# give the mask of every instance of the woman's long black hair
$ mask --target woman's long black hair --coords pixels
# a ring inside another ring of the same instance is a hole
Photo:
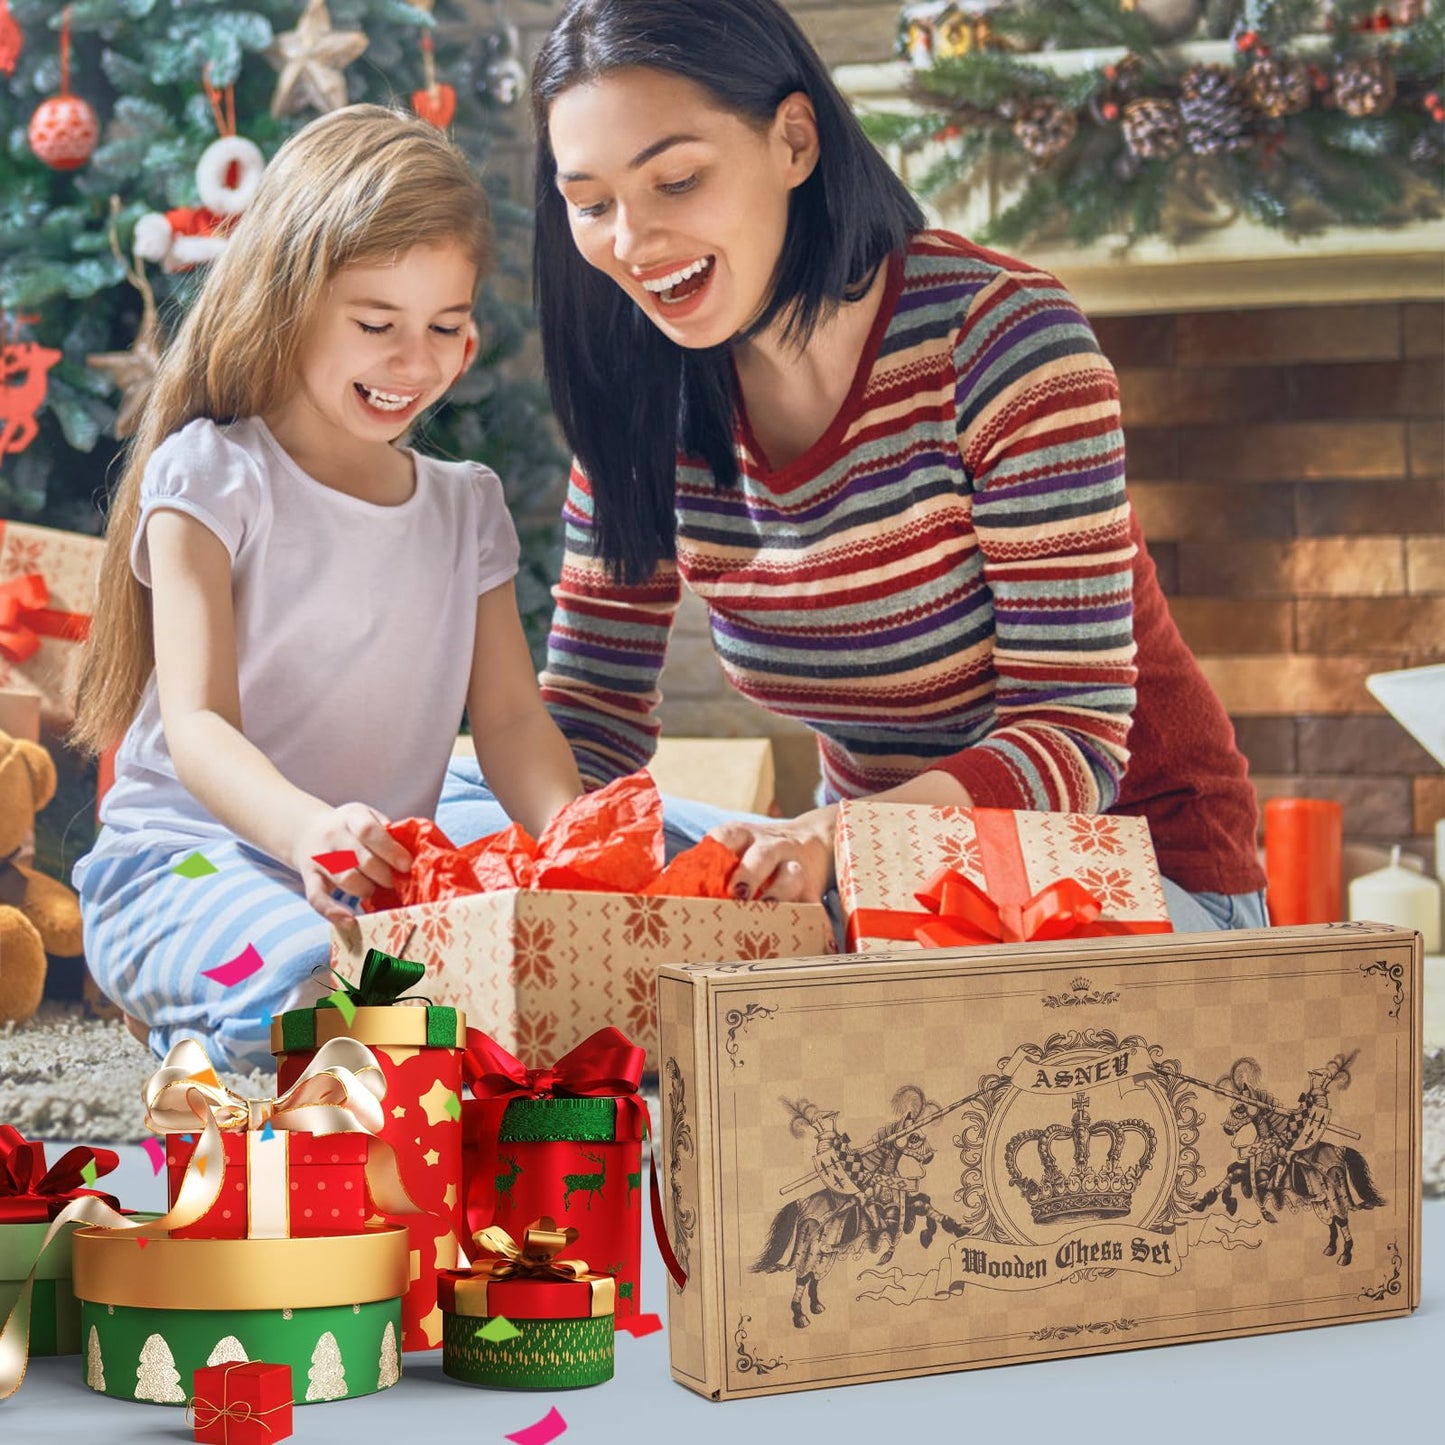
[[[864,289],[879,265],[925,223],[920,207],[866,137],[818,56],[786,10],[774,0],[572,0],[549,32],[534,65],[531,93],[536,132],[534,275],[545,364],[555,412],[592,489],[596,550],[616,579],[645,581],[661,559],[675,555],[674,491],[678,453],[704,460],[720,489],[737,483],[733,384],[728,346],[689,350],[668,339],[616,283],[583,260],[572,239],[547,127],[551,104],[563,91],[622,69],[645,68],[672,73],[700,85],[719,106],[756,125],[770,125],[783,98],[806,92],[816,110],[820,155],[812,175],[793,191],[775,291],[748,334],[757,334],[782,315],[788,339],[801,346],[838,303]]]

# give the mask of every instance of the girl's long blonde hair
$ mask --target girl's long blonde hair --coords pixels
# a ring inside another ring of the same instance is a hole
[[[208,275],[177,335],[165,352],[112,503],[94,616],[80,683],[74,743],[96,753],[118,740],[135,715],[155,662],[150,593],[131,572],[130,553],[140,513],[140,485],[148,461],[163,440],[199,416],[223,423],[268,412],[289,396],[297,383],[300,347],[336,273],[346,265],[378,263],[418,245],[460,244],[476,263],[478,286],[492,263],[492,236],[485,193],[466,156],[432,125],[416,116],[375,105],[356,105],[328,113],[289,138],[266,168],[261,186]]]

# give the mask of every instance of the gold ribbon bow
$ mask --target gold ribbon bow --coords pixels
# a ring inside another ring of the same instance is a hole
[[[557,1259],[557,1255],[576,1240],[579,1232],[573,1227],[558,1229],[553,1218],[544,1216],[527,1226],[520,1246],[504,1227],[493,1225],[474,1234],[473,1239],[478,1251],[492,1257],[475,1260],[472,1269],[478,1276],[497,1281],[513,1278],[565,1281],[580,1280],[590,1273],[588,1262],[580,1259]]]
[[[222,1084],[202,1046],[190,1038],[175,1044],[143,1088],[147,1127],[156,1133],[189,1132],[212,1121],[222,1131],[260,1131],[269,1123],[276,1130],[302,1131],[320,1135],[348,1132],[379,1133],[384,1125],[385,1076],[370,1048],[353,1039],[340,1036],[325,1043],[290,1088],[274,1099],[246,1099]]]

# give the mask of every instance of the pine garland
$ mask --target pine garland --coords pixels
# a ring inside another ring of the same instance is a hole
[[[1378,19],[1380,0],[1330,0],[1324,32],[1319,31],[1319,0],[1247,0],[1235,25],[1231,64],[1203,67],[1186,50],[1159,49],[1143,17],[1114,0],[1037,0],[1021,10],[989,12],[989,43],[1116,51],[1122,58],[1061,74],[1025,53],[977,45],[916,70],[912,90],[922,114],[862,118],[874,140],[900,150],[912,185],[928,200],[990,184],[1011,198],[979,238],[1006,246],[1065,240],[1082,247],[1109,236],[1127,245],[1152,234],[1182,244],[1240,214],[1295,238],[1333,226],[1386,227],[1445,215],[1445,0],[1432,0],[1424,16],[1408,26],[1386,29]],[[1049,127],[1030,122],[1052,106],[1070,112]],[[1122,110],[1135,100],[1135,130],[1125,130]]]

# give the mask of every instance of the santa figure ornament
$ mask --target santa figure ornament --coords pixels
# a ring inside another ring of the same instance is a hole
[[[235,134],[234,93],[228,86],[224,113],[219,94],[206,79],[205,84],[221,135],[204,150],[195,170],[200,207],[176,207],[164,213],[147,212],[137,220],[132,247],[137,257],[159,263],[167,274],[183,271],[216,259],[224,248],[230,228],[253,199],[265,168],[265,158],[256,143]]]
[[[86,101],[69,93],[70,29],[69,7],[63,12],[60,41],[61,77],[60,93],[43,101],[33,114],[29,123],[28,138],[32,151],[42,162],[56,170],[74,170],[85,164],[93,152],[99,139],[100,125],[94,110]]]

